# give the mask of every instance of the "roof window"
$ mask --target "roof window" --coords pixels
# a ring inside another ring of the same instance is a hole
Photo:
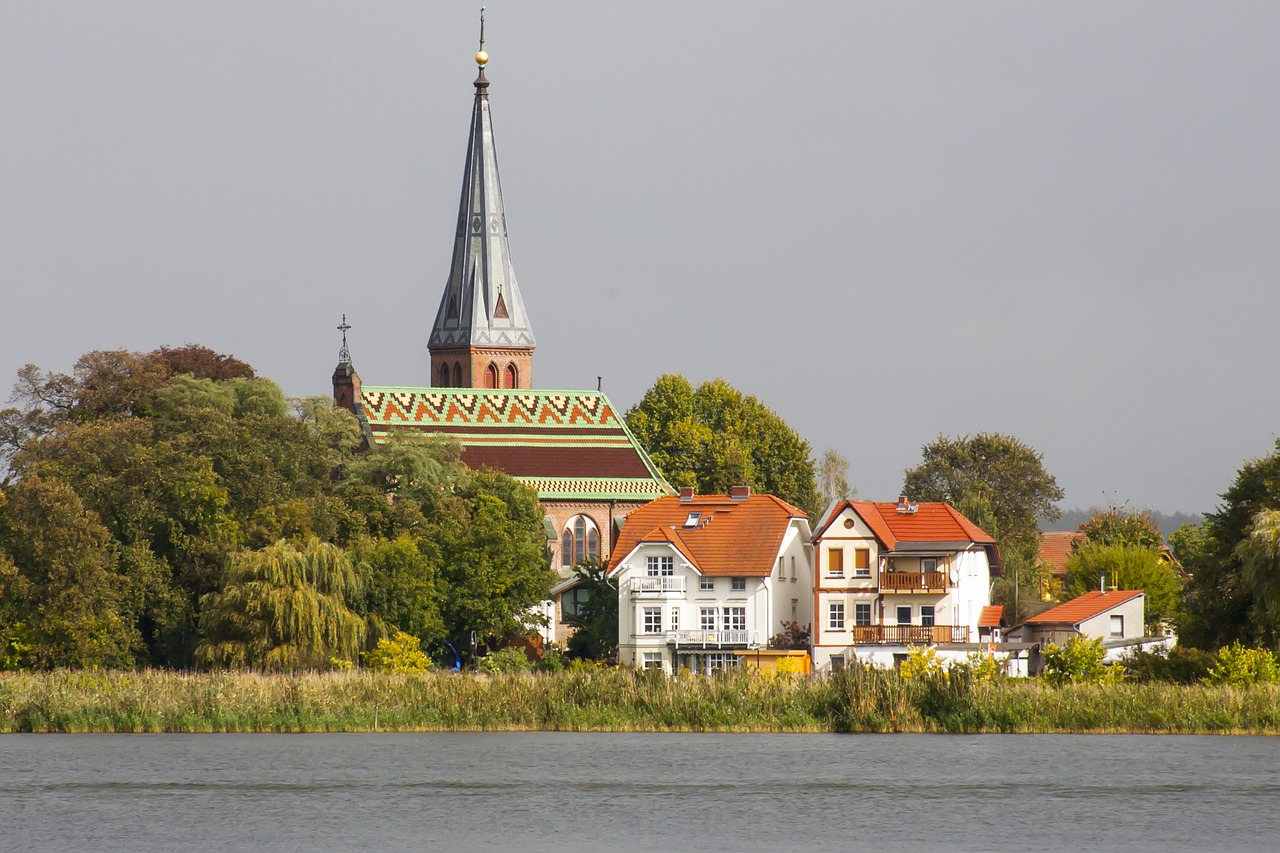
[[[687,517],[683,527],[687,529],[697,527],[702,515],[701,512],[690,512]]]

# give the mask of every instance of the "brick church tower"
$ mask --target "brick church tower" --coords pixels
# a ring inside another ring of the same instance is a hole
[[[475,58],[479,66],[459,211],[449,277],[429,339],[432,385],[438,387],[531,389],[531,364],[535,341],[511,263],[507,231],[489,109],[487,81],[484,70],[489,57],[484,50],[482,18],[480,49]]]

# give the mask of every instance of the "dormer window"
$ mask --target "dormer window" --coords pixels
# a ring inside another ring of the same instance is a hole
[[[702,513],[700,512],[690,512],[687,517],[683,526],[687,529],[697,527],[701,519]]]

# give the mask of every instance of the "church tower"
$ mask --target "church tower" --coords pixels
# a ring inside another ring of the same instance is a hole
[[[441,387],[531,389],[531,364],[535,341],[511,263],[503,204],[488,101],[488,82],[485,76],[484,23],[482,14],[480,48],[475,58],[479,66],[456,233],[449,276],[429,339],[432,386]]]

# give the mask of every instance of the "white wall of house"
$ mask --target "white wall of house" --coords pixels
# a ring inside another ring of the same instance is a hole
[[[985,549],[975,546],[964,551],[931,554],[926,558],[938,560],[935,570],[947,576],[943,593],[881,591],[882,572],[920,573],[922,555],[871,551],[877,557],[868,578],[838,578],[828,570],[830,551],[834,548],[865,547],[860,532],[866,529],[857,515],[847,510],[828,528],[846,531],[830,539],[825,533],[816,551],[822,561],[816,571],[816,624],[813,668],[819,672],[832,670],[833,658],[846,664],[856,660],[876,666],[893,666],[907,651],[907,643],[854,643],[860,604],[868,607],[871,626],[891,626],[902,624],[924,627],[926,608],[932,608],[933,625],[967,627],[967,642],[977,643],[977,624],[983,607],[990,603],[990,569]],[[838,604],[837,613],[843,612],[843,630],[832,626],[832,603]],[[852,516],[855,523],[852,528],[843,528],[844,515]],[[908,621],[899,623],[899,607],[903,608]],[[962,661],[969,652],[950,654]]]
[[[614,574],[619,589],[619,663],[640,668],[660,662],[661,668],[669,672],[673,670],[670,641],[683,638],[691,642],[694,634],[701,634],[717,648],[746,648],[753,637],[760,643],[767,641],[762,628],[770,618],[770,591],[767,578],[740,576],[741,589],[734,589],[734,577],[708,577],[701,574],[673,545],[656,543],[640,545],[621,563]],[[650,558],[672,560],[672,576],[650,576],[648,567]]]
[[[1145,595],[1139,595],[1103,613],[1083,621],[1079,626],[1081,635],[1106,641],[1137,639],[1145,636]]]

